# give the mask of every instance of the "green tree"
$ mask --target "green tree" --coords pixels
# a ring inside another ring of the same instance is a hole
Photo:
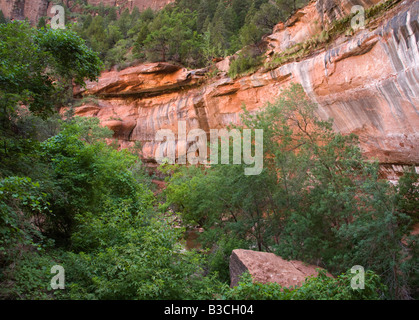
[[[186,62],[191,57],[196,66],[199,64],[200,54],[201,38],[197,33],[192,31],[196,28],[197,15],[187,10],[182,12],[177,10],[162,10],[150,24],[148,28],[150,32],[147,36],[143,43],[148,59],[155,61],[165,61],[169,60],[179,62]],[[137,42],[141,43],[141,38]]]
[[[249,9],[251,6],[251,0],[233,0],[232,5],[233,10],[236,14],[237,20],[237,26],[243,26],[245,22],[247,13],[248,13]]]
[[[379,180],[379,164],[363,160],[357,139],[354,135],[344,136],[333,131],[332,122],[319,120],[316,115],[316,105],[311,102],[300,85],[293,85],[283,93],[278,101],[267,105],[260,113],[251,114],[245,110],[243,117],[243,126],[250,129],[262,129],[264,137],[264,168],[260,176],[244,176],[244,165],[215,165],[208,169],[183,169],[174,173],[167,188],[167,201],[172,204],[175,211],[180,212],[185,223],[204,227],[202,241],[211,247],[223,236],[235,236],[260,250],[273,251],[285,258],[296,259],[321,266],[336,274],[343,272],[350,266],[361,265],[380,274],[388,289],[388,297],[407,298],[417,289],[417,277],[412,276],[417,272],[418,262],[417,235],[410,234],[412,223],[410,212],[417,200],[417,175],[407,174],[398,188],[393,188],[387,181]]]
[[[15,22],[0,25],[0,58],[0,92],[2,96],[0,103],[0,117],[5,129],[9,126],[5,123],[9,123],[10,115],[19,103],[27,105],[30,111],[37,114],[46,114],[62,102],[62,98],[68,91],[68,83],[74,80],[76,84],[83,84],[85,79],[93,80],[98,77],[100,70],[100,59],[84,43],[76,34],[69,30],[54,30],[50,29],[38,30],[30,27],[27,23]]]
[[[100,57],[103,59],[105,57],[106,53],[109,48],[107,41],[107,36],[106,32],[105,21],[102,16],[98,15],[94,17],[86,30],[87,41],[91,48],[96,52],[100,53]]]
[[[98,127],[98,119],[77,118],[71,122],[63,124],[61,132],[57,135],[47,140],[41,144],[41,155],[52,167],[52,180],[54,185],[49,197],[50,207],[54,214],[48,217],[48,224],[45,229],[49,236],[59,240],[67,241],[70,236],[74,227],[74,216],[86,212],[96,213],[101,210],[105,199],[114,199],[118,202],[128,198],[133,200],[133,210],[139,206],[142,200],[137,195],[137,181],[130,171],[136,164],[138,159],[127,151],[117,152],[105,143],[105,138],[110,138],[112,134],[110,129]]]
[[[254,23],[266,33],[271,33],[274,26],[280,22],[281,14],[282,13],[278,5],[274,2],[269,2],[262,4],[259,10],[255,15],[253,19]]]
[[[170,23],[170,15],[166,12],[162,12],[152,22],[149,27],[150,32],[144,42],[147,52],[147,56],[152,60],[157,59],[161,61],[166,61],[169,49],[169,42],[173,34],[173,27]]]
[[[1,9],[0,11],[0,24],[8,23],[7,22],[7,20],[4,15]]]
[[[218,291],[221,285],[210,276],[204,276],[203,263],[202,258],[194,252],[185,252],[179,244],[182,233],[166,218],[160,217],[148,218],[144,211],[134,213],[126,209],[126,204],[121,202],[98,215],[85,215],[79,218],[79,229],[73,234],[73,241],[77,244],[81,243],[85,247],[84,252],[76,254],[70,254],[70,269],[67,277],[70,289],[70,298],[109,299],[162,300],[169,299],[213,299],[214,293]]]
[[[126,38],[128,34],[129,29],[131,28],[132,22],[131,16],[128,8],[126,9],[125,9],[117,21],[117,25],[124,38]]]
[[[41,17],[38,22],[37,27],[38,29],[45,28],[46,28],[46,22],[45,17]]]
[[[244,25],[240,30],[239,34],[239,38],[242,46],[254,45],[258,43],[260,41],[261,37],[263,34],[263,30],[262,30],[255,25],[257,24],[252,23]]]
[[[41,242],[43,239],[37,225],[29,222],[32,218],[36,223],[43,212],[48,211],[44,209],[48,204],[46,200],[46,194],[41,192],[39,183],[32,182],[31,178],[12,176],[0,179],[0,232],[2,236],[0,240],[0,256],[1,266],[14,261],[19,250],[20,245],[33,246],[35,237]]]

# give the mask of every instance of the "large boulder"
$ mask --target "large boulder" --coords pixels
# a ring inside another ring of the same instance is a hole
[[[230,257],[230,271],[231,287],[237,286],[240,279],[240,276],[246,272],[249,272],[255,282],[266,283],[271,283],[275,282],[285,287],[296,286],[300,286],[308,276],[318,275],[316,269],[320,269],[319,267],[312,265],[308,265],[300,261],[287,261],[280,257],[272,253],[260,252],[248,250],[238,249],[233,251]]]

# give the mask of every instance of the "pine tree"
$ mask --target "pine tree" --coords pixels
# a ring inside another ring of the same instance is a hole
[[[38,22],[37,27],[38,29],[45,28],[46,28],[46,22],[44,17],[41,17]]]
[[[0,12],[0,24],[3,23],[7,23],[7,21],[1,9]]]

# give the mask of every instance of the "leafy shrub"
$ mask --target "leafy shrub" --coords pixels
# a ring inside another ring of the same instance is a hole
[[[14,264],[5,269],[1,280],[0,299],[27,300],[50,300],[57,299],[62,294],[61,290],[57,291],[53,291],[50,285],[53,274],[51,274],[51,268],[62,263],[62,253],[58,251],[50,252],[48,248],[40,248],[40,251],[30,251],[22,252],[20,257],[15,259]]]
[[[205,245],[204,243],[213,244],[207,258],[208,262],[207,263],[209,271],[217,274],[219,280],[226,284],[230,284],[230,269],[229,271],[230,257],[233,250],[241,248],[248,248],[248,243],[245,241],[231,235],[219,235],[219,232],[206,232],[203,236],[199,238],[199,241]],[[217,237],[217,239],[211,239],[211,236]]]
[[[71,299],[173,299],[211,299],[221,286],[212,276],[204,277],[202,260],[198,254],[186,251],[179,245],[182,234],[182,230],[175,228],[173,224],[165,219],[148,217],[145,212],[131,213],[126,203],[112,208],[99,215],[86,215],[79,218],[79,227],[73,236],[74,243],[84,245],[85,251],[78,253],[69,253],[68,267],[69,295]]]
[[[18,246],[33,246],[35,239],[41,240],[42,236],[38,228],[29,221],[42,213],[48,213],[48,204],[46,201],[46,194],[40,192],[38,183],[33,183],[31,179],[26,177],[8,177],[0,180],[0,267],[16,257],[16,250]]]
[[[261,66],[262,62],[262,57],[257,55],[253,50],[249,49],[244,49],[241,51],[236,59],[232,61],[231,65],[228,73],[231,78],[235,78],[242,75],[254,72],[257,68]]]
[[[377,300],[381,299],[386,288],[381,282],[380,277],[372,271],[365,272],[365,289],[352,289],[351,284],[351,280],[354,275],[349,271],[335,278],[327,277],[325,270],[318,270],[318,276],[314,276],[308,277],[302,285],[298,287],[283,287],[276,283],[270,283],[264,284],[253,281],[251,276],[247,273],[243,275],[238,286],[233,288],[225,294],[224,298],[228,300]]]
[[[174,210],[181,213],[184,223],[196,224],[205,229],[201,238],[208,241],[209,248],[225,236],[240,239],[248,246],[276,253],[284,258],[304,261],[324,267],[334,274],[344,272],[348,266],[361,265],[379,274],[388,288],[387,297],[407,299],[417,290],[418,242],[418,235],[410,234],[413,220],[416,216],[418,177],[414,172],[406,173],[399,186],[395,187],[379,177],[379,164],[364,160],[355,135],[344,136],[333,131],[331,121],[321,121],[315,116],[316,106],[307,97],[301,85],[292,85],[275,104],[269,104],[259,113],[251,114],[244,109],[243,122],[248,129],[263,129],[264,166],[260,175],[247,177],[244,173],[245,165],[213,165],[208,168],[188,168],[176,171],[169,181],[167,188],[167,200]],[[221,251],[215,252],[214,263],[220,264]]]

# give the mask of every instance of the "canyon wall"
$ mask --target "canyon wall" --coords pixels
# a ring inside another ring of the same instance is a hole
[[[41,17],[47,15],[48,8],[51,1],[47,0],[0,0],[0,8],[5,16],[10,19],[21,20],[28,18],[32,23],[36,23]]]
[[[333,118],[335,129],[345,134],[354,133],[359,136],[362,150],[366,157],[379,160],[388,177],[393,180],[406,165],[419,164],[419,21],[419,1],[406,0],[398,4],[366,29],[361,30],[350,36],[343,35],[324,49],[319,50],[302,59],[281,65],[269,71],[262,69],[253,74],[236,79],[229,78],[226,72],[222,72],[216,77],[210,78],[205,75],[205,70],[188,70],[166,63],[147,64],[126,69],[120,72],[105,72],[96,83],[88,83],[86,89],[76,90],[75,95],[94,95],[98,98],[97,103],[84,105],[75,109],[78,115],[99,117],[103,124],[114,130],[122,148],[126,148],[138,141],[142,142],[144,158],[152,160],[160,142],[155,141],[156,132],[161,129],[170,129],[177,133],[177,121],[186,121],[188,130],[199,128],[205,130],[224,128],[232,123],[238,124],[243,103],[251,112],[260,109],[268,102],[273,102],[292,81],[300,83],[309,97],[319,105],[319,116],[324,119]],[[349,13],[352,1],[343,1],[339,7],[333,0],[323,1],[314,1],[298,12],[285,24],[279,24],[271,35],[266,38],[269,44],[267,59],[275,52],[279,52],[318,33],[320,25]],[[219,69],[227,71],[230,59],[219,62]],[[364,3],[367,7],[378,1],[368,1]]]
[[[88,83],[86,90],[76,89],[75,93],[78,97],[93,95],[97,97],[97,102],[83,105],[75,109],[78,115],[99,117],[102,123],[114,130],[121,148],[132,146],[137,141],[142,142],[144,159],[152,161],[159,142],[155,141],[156,132],[161,129],[170,129],[177,133],[177,121],[186,121],[188,130],[199,128],[207,131],[238,123],[243,103],[251,112],[260,109],[268,102],[273,102],[292,81],[300,83],[309,97],[319,105],[319,116],[324,119],[333,117],[336,130],[345,134],[354,133],[360,137],[361,147],[366,157],[378,159],[386,175],[392,179],[396,177],[405,165],[419,164],[419,46],[419,1],[407,0],[401,2],[363,29],[349,35],[344,34],[322,49],[312,52],[308,55],[269,70],[262,68],[253,74],[231,80],[227,73],[232,57],[227,58],[217,64],[220,73],[214,77],[209,77],[204,70],[189,70],[166,63],[147,64],[128,68],[119,72],[113,71],[103,73],[98,82]],[[379,0],[318,0],[312,2],[297,12],[285,23],[277,24],[273,33],[264,39],[268,44],[266,61],[292,47],[309,39],[337,20],[349,14],[353,5],[361,5],[367,8],[377,4]],[[46,14],[52,2],[48,0],[0,0],[0,9],[9,17],[20,19],[27,17],[33,22]],[[138,6],[140,10],[146,7],[160,8],[172,0],[104,0],[104,4],[123,7]],[[101,0],[87,0],[96,6]]]
[[[55,2],[48,0],[0,0],[0,10],[2,10],[5,16],[10,19],[21,20],[28,18],[32,24],[36,24],[42,16],[52,16],[50,11]],[[114,6],[122,9],[129,8],[130,10],[135,7],[138,7],[140,11],[150,8],[157,10],[161,9],[166,5],[174,1],[172,0],[87,0],[87,3],[93,5],[98,5],[101,3],[108,6]],[[72,8],[74,0],[65,0],[64,2],[67,7]],[[76,6],[74,10],[78,10]]]

